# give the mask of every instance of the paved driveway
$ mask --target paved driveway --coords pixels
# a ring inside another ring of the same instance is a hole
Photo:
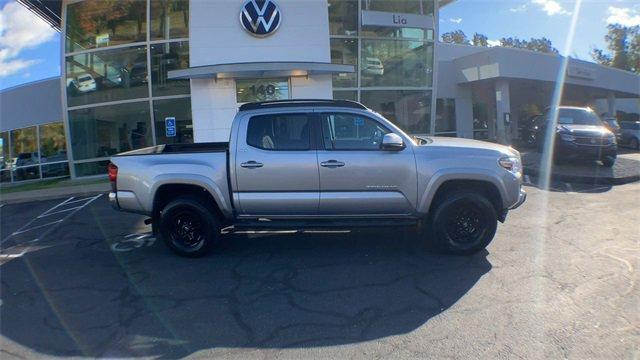
[[[640,252],[640,183],[614,187],[588,188],[560,184],[550,193],[529,186],[529,199],[522,208],[511,213],[487,251],[471,257],[453,257],[427,253],[410,229],[362,230],[350,233],[276,234],[238,234],[225,238],[217,254],[199,260],[176,257],[150,235],[141,216],[113,212],[104,196],[7,205],[0,208],[2,249],[0,272],[2,277],[0,343],[3,358],[65,356],[138,357],[313,358],[498,358],[637,358],[640,339],[638,271]]]

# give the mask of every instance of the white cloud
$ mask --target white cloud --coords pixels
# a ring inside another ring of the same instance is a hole
[[[453,23],[460,24],[462,22],[462,18],[450,18],[449,21]]]
[[[23,6],[15,2],[8,2],[0,11],[0,77],[5,77],[23,70],[42,61],[35,59],[24,59],[19,57],[23,50],[34,48],[53,39],[56,33],[48,24],[33,14]]]
[[[487,44],[491,47],[497,46],[501,46],[499,45],[501,44],[499,40],[487,40]]]
[[[512,8],[509,9],[509,11],[514,13],[525,12],[527,9],[527,4],[522,4],[522,5]]]
[[[629,27],[636,26],[640,26],[640,11],[635,9],[629,8],[620,8],[612,6],[609,6],[607,12],[608,17],[605,20],[607,24],[618,24]]]
[[[565,10],[559,2],[554,0],[532,0],[532,3],[541,7],[542,11],[544,11],[548,16],[561,15],[571,15],[571,12]]]

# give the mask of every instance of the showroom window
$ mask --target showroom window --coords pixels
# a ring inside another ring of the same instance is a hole
[[[146,21],[146,1],[120,1],[86,0],[79,2],[71,3],[67,6],[66,17],[66,52],[72,52],[137,42],[146,41],[147,26]]]
[[[191,103],[190,98],[179,98],[181,99],[158,100],[153,102],[155,125],[156,142],[159,144],[180,143],[193,143],[193,131],[191,109]],[[171,136],[172,132],[167,132],[166,121],[167,118],[175,118],[176,122],[176,128],[175,135]]]
[[[137,0],[125,1],[86,0],[67,3],[63,25],[66,52],[65,57],[64,76],[66,80],[66,123],[71,135],[70,149],[57,148],[57,157],[68,155],[73,161],[75,176],[104,175],[106,171],[106,159],[115,153],[163,143],[193,142],[190,91],[190,80],[168,79],[168,71],[189,68],[189,0]],[[177,127],[175,136],[166,137],[165,118],[176,118]],[[62,170],[51,165],[51,173]]]
[[[187,38],[189,34],[188,26],[189,22],[189,0],[151,0],[150,5],[150,34],[151,40],[155,40],[183,38]]]
[[[333,74],[333,93],[335,99],[346,99],[359,101],[371,108],[380,112],[406,131],[418,134],[425,134],[432,131],[430,125],[434,100],[431,97],[433,85],[434,59],[434,35],[432,29],[404,28],[400,27],[361,25],[358,15],[360,11],[365,10],[433,16],[434,8],[434,0],[362,0],[357,2],[334,0],[329,0],[329,17],[331,40],[331,63],[355,65],[355,74]]]
[[[11,182],[11,177],[10,170],[11,172],[12,159],[10,154],[9,145],[9,132],[5,131],[0,133],[0,178],[0,182]]]
[[[113,50],[105,50],[68,56],[66,60],[66,88],[68,107],[136,98],[148,96],[148,80],[146,46],[134,46],[136,47],[121,48]]]
[[[89,108],[69,111],[69,121],[71,137],[71,143],[74,160],[80,160],[94,158],[106,158],[115,154],[152,145],[153,143],[150,122],[149,105],[147,101]]]
[[[190,81],[187,79],[168,79],[168,72],[174,70],[185,69],[189,67],[189,46],[188,42],[173,42],[171,43],[155,44],[151,46],[151,70],[152,88],[153,96],[163,96],[179,94],[190,94]]]

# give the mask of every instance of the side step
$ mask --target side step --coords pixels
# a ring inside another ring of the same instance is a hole
[[[419,220],[416,218],[404,218],[400,219],[382,218],[376,218],[374,219],[327,219],[291,220],[255,219],[239,220],[233,224],[234,231],[265,230],[305,230],[324,229],[347,229],[363,227],[404,227],[417,226]]]

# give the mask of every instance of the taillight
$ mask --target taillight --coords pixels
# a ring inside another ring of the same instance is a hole
[[[118,167],[114,164],[110,162],[108,165],[108,173],[109,181],[111,182],[112,188],[115,192],[116,188],[116,184],[118,171]]]

